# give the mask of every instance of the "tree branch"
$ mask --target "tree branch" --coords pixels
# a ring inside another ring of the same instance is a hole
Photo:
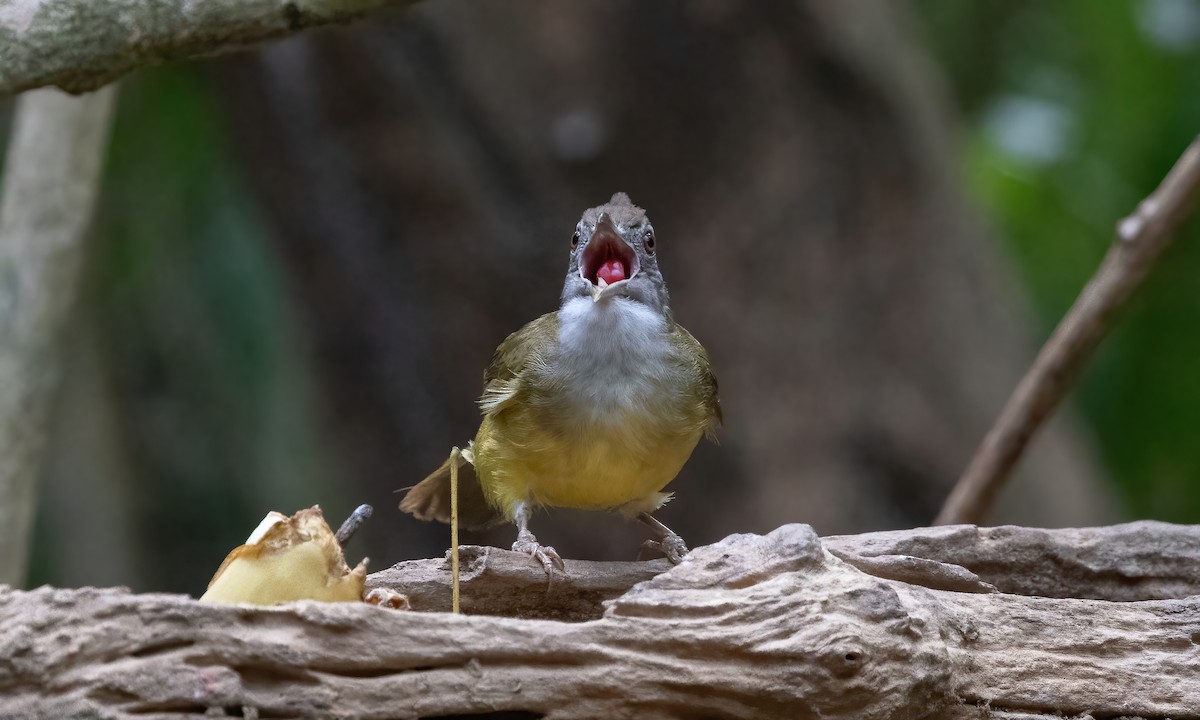
[[[462,566],[462,612],[469,614],[483,614],[531,619],[578,621],[597,619],[603,614],[604,602],[622,595],[639,582],[649,580],[671,568],[670,563],[664,559],[641,562],[600,562],[575,560],[549,584],[543,567],[531,563],[528,555],[492,547],[462,546],[459,553]],[[423,559],[402,562],[367,577],[366,589],[383,588],[397,591],[407,596],[414,611],[451,612],[451,578],[447,559]]]
[[[1200,527],[1147,521],[1103,527],[1053,530],[1007,526],[981,528],[969,525],[946,526],[823,538],[826,547],[838,556],[918,558],[964,568],[1003,593],[1059,598],[1083,598],[1122,602],[1186,597],[1200,594]]]
[[[1033,720],[1090,713],[1093,717],[1200,718],[1200,604],[1195,597],[1119,602],[941,590],[942,569],[926,575],[929,584],[882,579],[835,558],[825,548],[897,566],[902,548],[937,549],[946,540],[957,549],[940,557],[977,553],[999,568],[1008,549],[1040,547],[1056,557],[1092,558],[1084,585],[1116,570],[1137,583],[1148,547],[1164,546],[1199,564],[1200,529],[1141,523],[1113,528],[1062,531],[944,528],[819,540],[807,526],[788,525],[766,536],[738,535],[694,551],[682,564],[637,585],[607,603],[599,620],[576,623],[443,613],[389,611],[362,604],[302,603],[271,608],[206,605],[178,595],[132,595],[120,589],[0,591],[0,716],[221,716],[415,717],[522,710],[552,718],[667,717],[927,718]],[[541,567],[506,551],[472,551],[470,563],[490,555],[495,595],[513,578],[508,595],[539,596],[538,603],[553,604]],[[400,565],[371,581],[412,592],[414,584],[435,584],[449,604],[449,568],[443,560]],[[622,563],[607,577],[606,564],[569,562],[565,588],[596,581],[611,590],[632,579],[630,565],[654,573],[662,565]],[[1148,577],[1159,578],[1162,570],[1151,561]],[[564,602],[579,602],[570,589]],[[479,600],[477,610],[496,609]]]
[[[74,94],[98,88],[139,66],[235,50],[314,26],[345,22],[382,7],[408,5],[414,0],[123,0],[119,3],[90,0],[0,0],[0,96],[52,84]]]
[[[935,524],[981,523],[1001,486],[1005,482],[1029,441],[1073,385],[1082,368],[1113,324],[1116,316],[1174,236],[1174,232],[1191,211],[1200,193],[1200,136],[1187,149],[1156,190],[1140,204],[1134,213],[1117,224],[1117,240],[1105,257],[1101,265],[1062,320],[1012,394],[936,518]]]
[[[934,589],[971,592],[999,592],[1057,598],[1083,598],[1124,602],[1200,595],[1200,528],[1150,521],[1096,528],[1050,530],[1009,526],[989,528],[961,525],[827,537],[821,540],[830,553],[868,574]],[[572,621],[599,619],[604,613],[604,602],[620,596],[637,584],[667,571],[671,566],[664,558],[645,562],[612,562],[572,561],[548,592],[545,572],[524,554],[491,547],[462,546],[464,611],[469,614]],[[368,577],[366,589],[383,588],[406,594],[414,611],[449,612],[451,607],[450,576],[445,558],[403,561]]]
[[[98,188],[99,174],[114,97],[112,89],[75,99],[53,90],[28,93],[18,101],[0,201],[0,459],[0,582],[17,585],[24,582],[39,472],[48,431],[50,405],[57,380],[59,337],[74,301],[84,238]]]

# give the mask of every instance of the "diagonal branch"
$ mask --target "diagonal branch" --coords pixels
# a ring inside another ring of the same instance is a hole
[[[1193,141],[1156,190],[1140,204],[1134,213],[1117,224],[1117,240],[1096,272],[1022,378],[935,520],[935,524],[981,523],[989,507],[1034,434],[1062,400],[1103,337],[1113,325],[1116,316],[1171,241],[1177,228],[1192,210],[1200,193],[1200,137]]]
[[[0,96],[52,84],[74,94],[96,89],[138,67],[165,61],[228,52],[311,27],[345,22],[382,7],[410,5],[414,0],[127,0],[99,2],[95,0],[0,0]]]

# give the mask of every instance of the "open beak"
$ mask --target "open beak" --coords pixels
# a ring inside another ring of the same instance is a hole
[[[601,213],[595,231],[582,252],[579,263],[581,276],[590,283],[590,288],[594,301],[599,301],[601,297],[627,282],[638,273],[639,267],[636,253],[620,236],[607,213]]]

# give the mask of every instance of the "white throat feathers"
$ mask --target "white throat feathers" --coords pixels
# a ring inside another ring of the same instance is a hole
[[[587,297],[568,300],[559,310],[559,351],[566,362],[556,363],[557,368],[570,368],[556,379],[563,383],[569,404],[595,421],[607,418],[619,419],[624,413],[651,410],[645,405],[652,392],[670,383],[672,346],[668,336],[668,323],[664,316],[636,301],[618,297],[596,303]]]

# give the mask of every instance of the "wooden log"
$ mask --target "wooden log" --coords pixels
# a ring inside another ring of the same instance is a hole
[[[345,22],[386,7],[407,5],[414,0],[124,0],[118,4],[88,0],[12,0],[0,3],[0,96],[50,85],[75,94],[97,89],[140,66],[237,50],[312,27]]]
[[[567,563],[568,573],[546,594],[545,577],[536,564],[506,551],[473,551],[463,600],[484,589],[477,611],[494,604],[544,615],[560,595],[574,617],[584,617],[585,586],[600,597],[614,592],[598,620],[575,622],[387,610],[367,605],[301,603],[270,608],[200,604],[187,597],[90,588],[0,592],[0,717],[182,717],[230,715],[268,717],[419,717],[516,711],[545,717],[926,718],[1037,720],[1056,716],[1200,718],[1200,597],[1117,602],[944,589],[975,572],[933,557],[901,562],[900,547],[936,547],[934,532],[994,540],[992,564],[999,567],[1009,549],[1037,541],[1055,557],[1100,557],[1080,578],[1086,589],[1109,587],[1093,580],[1116,569],[1135,581],[1139,565],[1148,562],[1149,587],[1165,590],[1161,563],[1144,555],[1155,547],[1182,549],[1200,538],[1198,530],[1150,522],[1091,530],[939,528],[820,541],[807,525],[787,525],[765,536],[737,535],[694,551],[683,563],[621,592],[620,587],[662,567],[646,564]],[[404,565],[372,576],[372,584],[410,590],[415,607],[439,605],[441,560]],[[909,582],[878,577],[850,563],[873,556],[873,569],[907,567]],[[852,560],[847,563],[826,550],[828,545]],[[1002,572],[978,579],[995,585]]]
[[[604,562],[572,560],[565,571],[550,582],[540,564],[533,563],[527,555],[493,547],[462,546],[460,551],[462,592],[462,611],[467,614],[481,614],[522,618],[573,621],[597,619],[603,615],[605,601],[618,597],[640,582],[650,579],[672,568],[665,558],[642,562]],[[448,559],[423,559],[402,562],[367,577],[366,589],[385,588],[406,594],[414,611],[450,612],[451,606],[451,581]]]
[[[868,574],[938,589],[971,592],[999,591],[1021,595],[1125,601],[1178,598],[1200,594],[1200,527],[1141,521],[1107,527],[1053,530],[1007,526],[984,528],[968,525],[946,526],[822,538],[826,550]],[[575,621],[602,617],[604,602],[671,568],[664,559],[642,562],[608,562],[572,561],[549,593],[543,570],[522,554],[491,547],[463,546],[464,613]],[[368,577],[367,588],[382,587],[407,594],[415,611],[450,611],[450,570],[445,558],[405,561]]]
[[[1087,598],[1120,601],[1178,598],[1200,594],[1200,528],[1152,521],[1141,521],[1105,527],[1050,530],[1009,526],[982,528],[971,525],[956,525],[823,538],[827,548],[838,555],[919,557],[965,568],[1004,593],[1064,598]]]

